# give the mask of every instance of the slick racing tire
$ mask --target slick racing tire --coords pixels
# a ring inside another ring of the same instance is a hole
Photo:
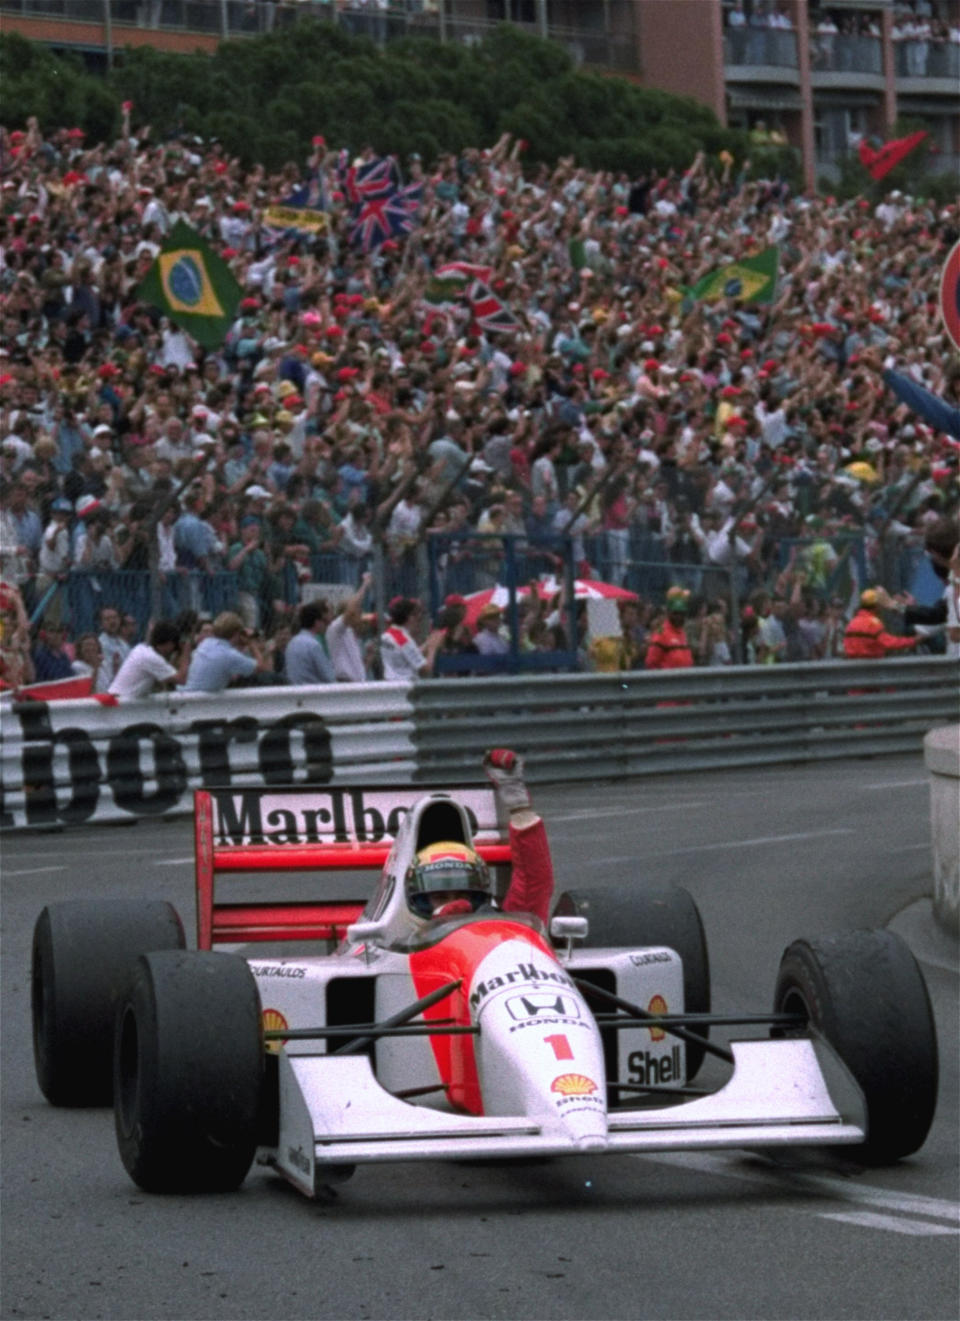
[[[664,946],[674,950],[682,959],[685,1013],[709,1013],[711,1001],[708,948],[702,922],[696,903],[687,890],[677,886],[640,886],[619,885],[606,887],[584,887],[560,893],[553,915],[587,917],[589,925],[585,948]],[[693,1080],[702,1065],[705,1051],[701,1047],[689,1041],[686,1048],[687,1080]],[[695,1030],[706,1039],[710,1030],[705,1025]]]
[[[916,960],[903,940],[891,932],[866,930],[792,943],[783,953],[776,985],[773,1011],[799,1014],[832,1045],[853,1075],[865,1098],[868,1124],[866,1142],[853,1150],[866,1164],[888,1164],[913,1153],[924,1143],[935,1113],[938,1082],[938,1053],[935,1026],[927,987]]]
[[[255,1154],[264,1067],[260,1001],[253,975],[245,960],[238,955],[204,951],[166,951],[142,956],[131,969],[117,1008],[114,1053],[114,1108],[117,1139],[122,1160],[133,1181],[148,1192],[216,1192],[236,1189],[246,1176]]]
[[[33,937],[31,975],[31,1002],[35,1068],[40,1089],[51,1104],[74,1107],[111,1104],[113,1035],[116,1000],[127,969],[140,954],[152,950],[185,948],[184,930],[174,907],[163,901],[118,899],[66,901],[45,907],[36,921]]]

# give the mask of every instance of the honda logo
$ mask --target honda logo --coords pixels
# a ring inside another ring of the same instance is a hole
[[[540,991],[532,990],[526,993],[509,997],[506,1002],[509,1014],[516,1021],[550,1017],[561,1017],[569,1019],[580,1018],[580,1009],[577,1000],[571,996],[546,990]]]

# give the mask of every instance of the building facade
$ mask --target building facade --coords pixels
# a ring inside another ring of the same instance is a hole
[[[640,84],[695,98],[709,106],[723,123],[789,142],[800,154],[806,186],[833,179],[861,137],[887,138],[898,118],[916,118],[929,128],[941,170],[960,176],[960,0],[678,0],[0,0],[3,29],[109,60],[124,44],[148,44],[175,50],[213,49],[221,38],[251,36],[309,15],[335,21],[382,42],[417,32],[450,41],[476,41],[497,22],[509,21],[565,44],[578,65],[628,77]]]

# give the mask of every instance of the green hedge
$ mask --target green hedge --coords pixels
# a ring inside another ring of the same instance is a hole
[[[693,100],[639,87],[624,79],[577,71],[564,48],[504,23],[473,48],[410,37],[383,48],[328,24],[302,19],[296,26],[258,38],[222,43],[214,55],[177,55],[146,47],[125,49],[106,78],[88,73],[77,58],[57,55],[14,34],[0,37],[0,118],[11,129],[35,114],[44,128],[77,124],[87,131],[88,141],[109,140],[119,129],[119,103],[128,98],[135,102],[134,124],[151,124],[155,141],[183,131],[220,138],[228,154],[273,168],[307,153],[314,133],[356,151],[368,143],[404,158],[416,150],[427,160],[439,153],[493,142],[506,130],[528,141],[527,162],[548,161],[573,153],[581,165],[638,173],[648,167],[684,169],[701,146],[713,156],[726,148],[741,162],[748,151],[744,134],[723,128],[711,111]]]

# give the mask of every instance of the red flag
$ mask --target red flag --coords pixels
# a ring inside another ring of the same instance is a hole
[[[865,139],[860,142],[858,152],[860,160],[873,179],[878,181],[882,179],[914,149],[928,134],[928,130],[921,130],[905,137],[887,142],[877,149],[871,147]]]
[[[18,701],[28,700],[45,701],[71,699],[90,697],[94,680],[89,676],[77,676],[56,680],[44,681],[20,688],[15,694]]]

